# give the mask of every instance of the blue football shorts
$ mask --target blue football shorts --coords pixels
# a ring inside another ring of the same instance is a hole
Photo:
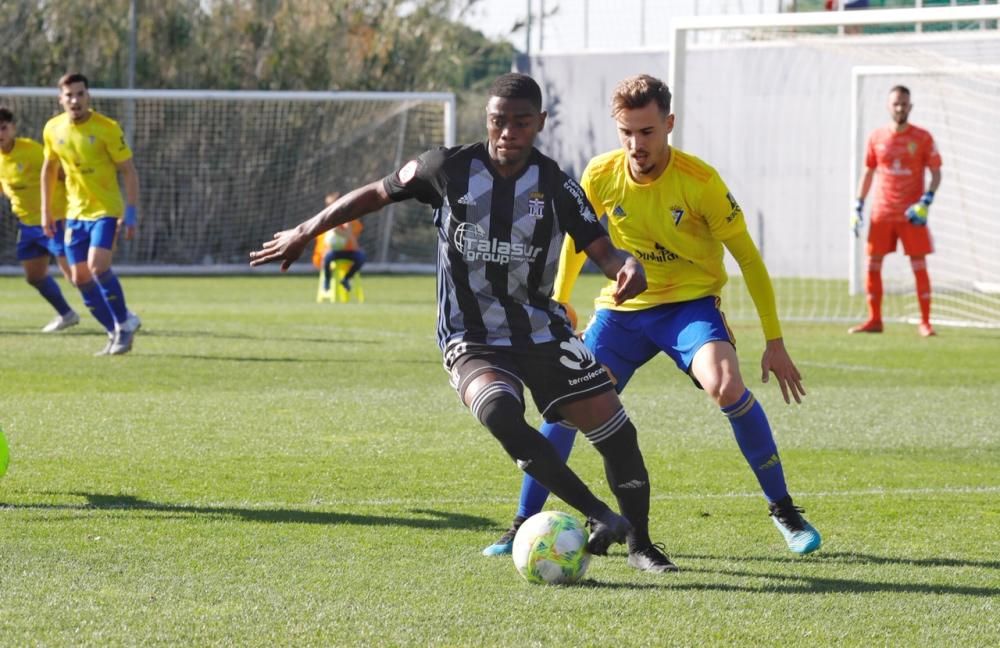
[[[116,217],[104,217],[94,220],[87,220],[69,219],[66,226],[65,239],[65,249],[68,262],[72,265],[87,261],[88,252],[91,247],[97,247],[109,250],[113,249],[118,221]]]
[[[18,231],[16,247],[16,256],[19,261],[24,261],[48,255],[55,257],[65,256],[63,240],[65,225],[65,221],[61,220],[55,223],[55,234],[53,238],[46,237],[42,226],[28,226],[18,223]]]
[[[672,359],[680,370],[690,375],[690,368],[695,353],[705,344],[712,341],[724,341],[735,345],[735,339],[720,308],[720,299],[714,295],[694,300],[661,305],[638,311],[620,311],[601,309],[596,312],[583,334],[584,343],[611,375],[617,391],[621,392],[637,369],[662,351]]]

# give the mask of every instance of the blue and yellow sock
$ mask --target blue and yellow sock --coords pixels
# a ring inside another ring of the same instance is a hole
[[[780,500],[789,495],[776,445],[767,417],[762,407],[747,389],[737,402],[720,409],[726,415],[733,429],[736,440],[744,456],[754,473],[768,501],[773,502]]]
[[[91,313],[106,330],[110,333],[114,333],[115,329],[115,320],[104,297],[103,291],[96,281],[92,280],[83,285],[79,286],[79,290],[82,296],[84,305],[89,309]]]
[[[51,275],[47,275],[39,284],[32,284],[38,291],[53,307],[61,316],[65,315],[71,311],[72,309],[66,301],[58,285]]]
[[[119,324],[124,324],[127,320],[128,316],[128,312],[122,287],[117,277],[110,268],[96,277],[104,297],[113,315],[114,320]]]

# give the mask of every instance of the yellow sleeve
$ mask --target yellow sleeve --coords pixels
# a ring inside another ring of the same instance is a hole
[[[714,238],[723,241],[737,237],[740,232],[746,229],[745,219],[741,208],[718,173],[713,173],[701,196],[699,207],[701,214],[705,217]]]
[[[114,163],[118,165],[134,156],[127,143],[120,125],[116,122],[109,120],[108,126],[103,132],[105,144],[109,155]]]
[[[781,327],[778,317],[775,297],[768,271],[750,235],[744,231],[722,242],[739,264],[745,283],[758,313],[766,341],[782,337]]]
[[[554,285],[554,300],[563,303],[569,303],[575,283],[586,261],[586,255],[583,251],[577,252],[575,243],[571,237],[567,235],[564,239]]]
[[[57,157],[52,148],[50,134],[50,128],[47,123],[43,130],[43,160],[56,159]]]

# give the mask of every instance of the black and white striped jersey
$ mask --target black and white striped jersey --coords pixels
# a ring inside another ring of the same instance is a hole
[[[572,334],[563,308],[551,298],[563,237],[569,233],[580,251],[606,233],[579,184],[560,169],[556,162],[534,149],[524,169],[516,177],[504,178],[493,169],[485,143],[429,150],[382,180],[389,196],[397,201],[413,198],[432,206],[439,239],[437,261],[438,343],[445,352],[462,342],[501,346],[526,346],[569,338]]]

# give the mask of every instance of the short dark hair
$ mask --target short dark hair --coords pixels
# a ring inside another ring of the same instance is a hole
[[[661,113],[665,116],[670,114],[671,98],[670,90],[662,80],[646,74],[642,74],[623,79],[616,87],[611,98],[612,117],[616,116],[622,110],[642,108],[651,102],[655,101]]]
[[[530,101],[533,107],[540,111],[542,106],[542,97],[541,90],[536,81],[529,76],[517,73],[507,73],[496,78],[490,88],[490,96],[514,99],[526,99]]]
[[[911,94],[909,88],[905,86],[901,85],[897,85],[890,88],[889,94],[897,92],[901,92],[909,97]]]
[[[86,76],[79,72],[69,72],[61,76],[56,86],[60,88],[75,83],[83,83],[85,87],[89,89],[89,83]]]
[[[15,121],[14,114],[8,107],[4,106],[0,106],[0,123],[14,123]]]

